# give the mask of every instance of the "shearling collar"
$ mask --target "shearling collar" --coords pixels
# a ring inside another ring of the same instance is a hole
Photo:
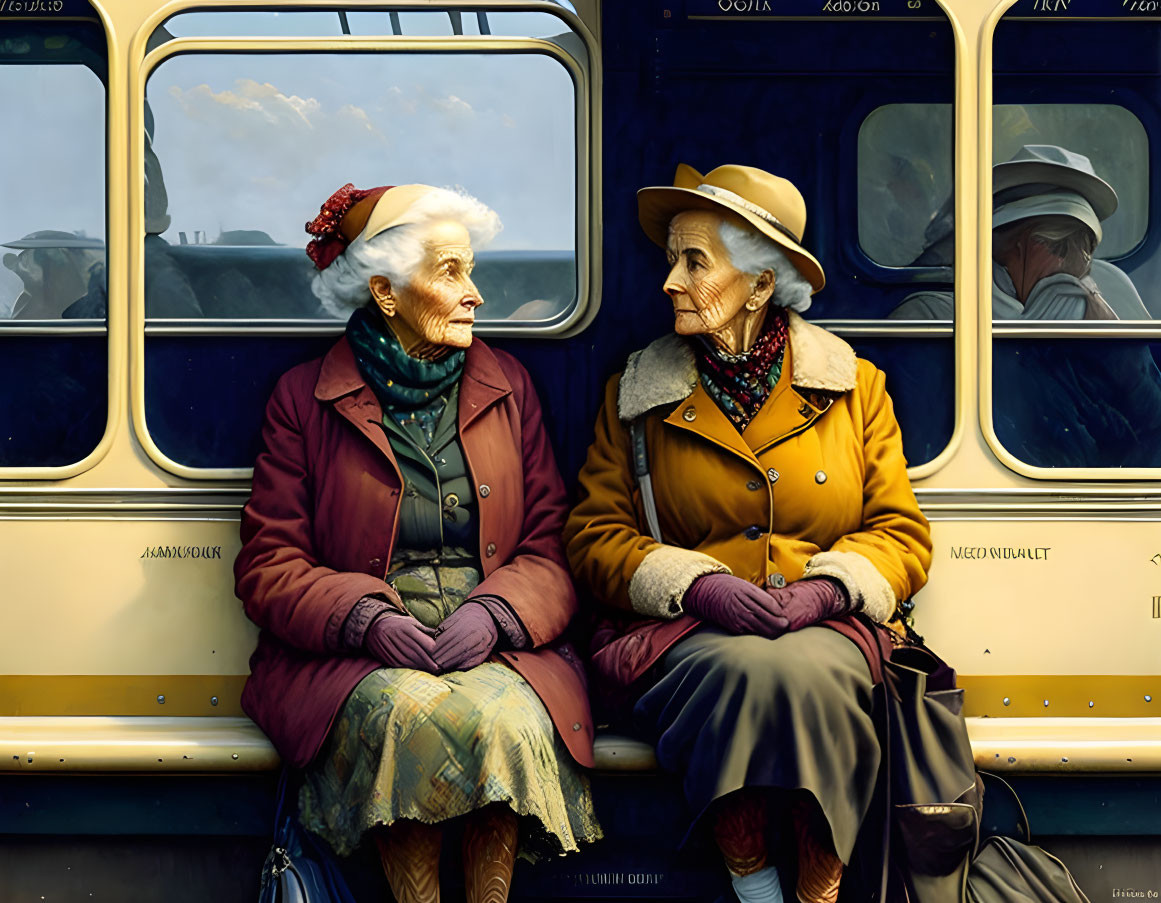
[[[698,385],[695,355],[687,339],[671,333],[656,340],[642,350],[631,354],[620,381],[618,396],[618,415],[621,420],[627,422],[660,405],[675,403],[689,396]],[[790,380],[795,387],[833,392],[845,392],[855,387],[857,365],[855,352],[843,339],[806,321],[794,311],[789,311],[788,341],[790,345],[793,371]]]

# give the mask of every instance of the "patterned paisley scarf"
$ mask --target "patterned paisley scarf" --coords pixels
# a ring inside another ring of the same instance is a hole
[[[734,355],[721,351],[708,336],[701,336],[695,348],[700,379],[707,392],[741,433],[762,406],[780,377],[788,331],[788,315],[785,308],[771,308],[761,334],[747,353]]]
[[[408,355],[393,332],[377,311],[364,307],[355,311],[348,323],[346,334],[360,372],[379,400],[385,411],[401,408],[412,409],[427,405],[460,379],[465,359],[465,351],[458,348],[436,361],[419,360]]]

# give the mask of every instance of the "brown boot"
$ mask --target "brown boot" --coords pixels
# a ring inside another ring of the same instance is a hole
[[[755,873],[767,865],[767,826],[768,816],[765,798],[759,794],[743,790],[732,793],[718,802],[713,824],[713,834],[728,868],[734,875],[743,876]]]
[[[436,825],[429,825],[410,820],[402,820],[374,833],[383,867],[396,903],[440,903],[439,876],[439,863],[443,829]]]
[[[463,842],[463,854],[467,903],[505,903],[508,897],[517,845],[517,816],[507,805],[496,803],[470,814],[466,820]]]
[[[836,903],[844,865],[828,843],[820,841],[810,817],[815,805],[804,801],[797,801],[791,810],[797,847],[798,863],[797,896],[800,903]]]

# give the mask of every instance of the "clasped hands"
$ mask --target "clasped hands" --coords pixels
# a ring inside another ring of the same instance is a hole
[[[484,605],[477,602],[465,602],[445,619],[437,629],[427,627],[410,615],[402,613],[390,613],[379,616],[369,626],[364,638],[364,646],[368,653],[388,667],[405,667],[435,673],[470,669],[484,662],[491,653],[499,637],[495,621]]]
[[[684,594],[683,607],[691,615],[716,624],[731,633],[763,636],[771,639],[850,610],[851,604],[847,591],[839,581],[827,577],[803,579],[781,588],[764,589],[733,575],[715,573],[698,577]]]

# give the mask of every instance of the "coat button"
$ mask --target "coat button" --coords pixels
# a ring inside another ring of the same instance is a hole
[[[761,488],[761,483],[756,480],[751,480],[746,483],[747,489],[751,491],[756,491]]]
[[[491,492],[491,487],[487,484],[480,484],[478,491],[480,496],[485,498],[489,496]]]
[[[488,543],[486,547],[485,552],[486,557],[492,557],[495,555],[497,547],[496,547],[495,543]]]
[[[780,473],[774,468],[771,468],[767,470],[766,474],[769,481],[772,484],[776,483],[780,477]]]
[[[691,422],[695,420],[697,415],[695,407],[691,405],[685,408],[682,414],[683,419],[688,422]]]
[[[827,479],[827,475],[825,471],[819,469],[814,476],[815,482],[819,484],[825,483]]]
[[[768,588],[780,589],[786,586],[786,581],[784,575],[780,573],[775,573],[768,576],[767,581]]]
[[[751,525],[744,530],[744,536],[750,540],[757,540],[762,536],[763,532],[762,528],[757,525]]]
[[[369,563],[370,567],[376,569],[381,566],[381,559],[377,558],[373,558]]]
[[[578,722],[573,724],[572,729],[575,731],[579,731],[582,729],[582,725]]]

